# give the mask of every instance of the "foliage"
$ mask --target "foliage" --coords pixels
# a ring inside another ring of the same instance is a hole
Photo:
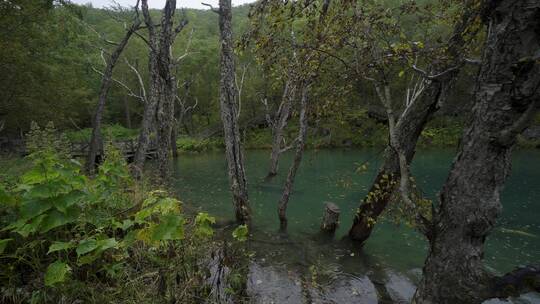
[[[214,150],[223,148],[223,143],[220,138],[204,139],[193,138],[189,137],[181,137],[176,140],[177,147],[180,151],[189,152],[201,152]]]
[[[165,190],[144,191],[131,178],[124,160],[118,150],[110,146],[106,148],[107,155],[95,178],[90,179],[81,174],[81,165],[75,161],[60,157],[53,149],[37,150],[28,157],[33,166],[23,174],[14,186],[0,186],[1,209],[0,226],[0,261],[3,265],[0,277],[3,286],[2,293],[23,299],[49,302],[61,295],[80,295],[81,289],[103,299],[106,293],[98,291],[103,284],[124,284],[126,278],[141,270],[141,265],[149,273],[157,273],[158,279],[169,283],[166,287],[156,286],[158,296],[168,299],[180,296],[202,298],[209,296],[209,290],[205,283],[208,274],[201,262],[212,245],[214,217],[202,212],[191,221],[182,213],[180,201],[169,196]],[[150,299],[156,296],[142,281],[137,283],[146,290],[146,294],[122,294],[126,300],[139,297]],[[178,288],[178,277],[182,277],[188,285]]]
[[[238,226],[232,233],[232,237],[233,235],[234,239],[240,242],[243,242],[247,240],[248,238],[248,228],[246,224]]]
[[[106,125],[102,126],[102,133],[105,140],[118,140],[135,139],[138,134],[138,129],[129,129],[118,124],[113,124],[111,125]],[[92,128],[86,128],[79,130],[66,132],[66,136],[70,141],[75,142],[87,142],[91,139]]]

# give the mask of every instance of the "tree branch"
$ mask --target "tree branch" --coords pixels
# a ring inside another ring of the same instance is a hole
[[[201,3],[202,5],[207,6],[208,6],[211,11],[215,13],[220,14],[220,13],[219,9],[218,9],[214,7],[210,4],[202,2]]]

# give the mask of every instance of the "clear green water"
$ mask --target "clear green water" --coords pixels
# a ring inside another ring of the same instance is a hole
[[[307,274],[309,265],[325,265],[331,278],[331,274],[359,276],[366,274],[380,273],[396,272],[416,281],[427,250],[427,243],[420,234],[404,226],[397,226],[387,221],[379,224],[364,248],[360,249],[343,239],[352,221],[353,212],[367,191],[381,161],[381,152],[377,150],[324,150],[307,152],[297,176],[293,194],[288,207],[289,226],[287,235],[279,234],[276,207],[292,155],[284,155],[281,160],[280,174],[270,182],[263,180],[267,172],[269,152],[264,150],[247,151],[247,173],[255,226],[253,248],[260,263],[271,266],[281,266]],[[540,150],[523,150],[514,152],[512,174],[507,183],[502,196],[503,212],[497,227],[487,240],[486,264],[500,272],[507,272],[517,265],[537,264],[540,259]],[[202,154],[181,155],[175,164],[174,187],[185,203],[224,219],[234,219],[226,172],[226,163],[222,151]],[[452,150],[425,150],[417,153],[412,168],[415,178],[428,197],[435,198],[448,173],[454,154]],[[324,201],[332,201],[341,208],[341,225],[333,240],[324,239],[318,234]],[[369,170],[361,174],[354,172],[358,164],[369,160]]]

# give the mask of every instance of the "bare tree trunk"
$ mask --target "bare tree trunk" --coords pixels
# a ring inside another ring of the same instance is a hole
[[[93,175],[96,165],[96,158],[99,152],[103,157],[103,146],[101,132],[101,122],[105,107],[107,97],[112,81],[112,76],[115,65],[133,33],[139,28],[140,22],[138,15],[132,24],[107,60],[105,69],[102,75],[102,79],[101,84],[97,108],[92,123],[92,133],[89,145],[89,152],[87,157],[86,168],[87,172]],[[136,12],[139,8],[135,8]]]
[[[507,288],[505,281],[496,278],[485,269],[483,264],[484,242],[494,226],[501,211],[500,192],[510,171],[511,151],[517,135],[527,127],[536,110],[540,97],[540,66],[537,61],[540,48],[540,3],[536,0],[513,1],[502,0],[498,1],[486,1],[484,21],[488,26],[488,33],[475,93],[475,103],[471,124],[464,133],[459,150],[439,197],[440,203],[434,214],[429,252],[423,271],[424,276],[414,297],[413,303],[434,303],[441,304],[480,303],[491,297],[506,297],[514,288]],[[540,272],[536,270],[537,279]]]
[[[280,226],[283,231],[287,228],[287,220],[286,211],[288,203],[292,190],[297,171],[300,165],[303,155],[307,135],[308,125],[307,105],[310,85],[307,81],[302,84],[300,105],[299,126],[299,132],[296,143],[296,149],[294,159],[289,170],[281,198],[278,204],[278,216],[280,220]]]
[[[240,135],[238,122],[237,105],[237,93],[235,87],[235,68],[233,48],[232,23],[232,15],[231,0],[219,0],[219,21],[221,50],[220,63],[221,76],[220,79],[220,97],[221,117],[224,129],[224,136],[228,166],[228,173],[231,189],[233,196],[233,203],[235,208],[236,218],[239,222],[246,223],[250,223],[251,212],[248,199],[247,184],[244,167],[244,157],[240,141]]]
[[[286,127],[289,119],[292,102],[295,96],[296,86],[291,78],[285,84],[283,95],[272,124],[272,148],[270,158],[270,168],[267,177],[269,178],[273,177],[277,174],[279,158],[280,155],[288,149],[286,148],[282,148],[282,144],[284,140],[284,130]]]

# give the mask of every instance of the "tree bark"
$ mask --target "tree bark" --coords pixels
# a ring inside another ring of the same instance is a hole
[[[106,66],[102,76],[98,103],[92,123],[92,133],[89,145],[89,152],[87,157],[86,168],[88,173],[93,174],[96,167],[96,158],[99,153],[103,156],[103,145],[101,133],[101,123],[105,107],[107,97],[112,81],[112,76],[115,65],[133,33],[139,28],[140,22],[138,15],[130,27],[129,27],[121,41],[120,41],[111,55],[107,59]]]
[[[475,103],[472,120],[462,139],[459,150],[439,197],[440,203],[434,214],[429,252],[423,271],[423,278],[414,297],[413,303],[480,303],[491,297],[505,296],[505,292],[497,291],[498,280],[483,268],[484,242],[494,226],[501,211],[500,192],[510,171],[511,153],[517,134],[526,128],[535,112],[540,96],[540,66],[538,62],[538,51],[540,47],[540,2],[533,0],[516,1],[503,0],[499,1],[485,1],[484,21],[489,27],[482,62],[475,89]]]
[[[296,149],[294,159],[289,170],[282,194],[281,198],[278,204],[278,216],[280,220],[280,226],[283,231],[287,228],[287,220],[286,211],[297,171],[300,165],[303,155],[307,135],[308,125],[307,106],[310,84],[306,81],[302,84],[301,93],[299,123],[299,131],[296,143]]]
[[[232,24],[232,13],[231,0],[219,0],[219,22],[221,51],[220,60],[220,86],[219,93],[221,117],[224,130],[225,152],[228,165],[228,175],[235,209],[235,213],[237,221],[243,223],[250,223],[251,213],[248,197],[247,184],[244,167],[244,157],[240,140],[240,134],[238,122],[237,95],[234,79],[235,75],[235,67],[233,47]]]
[[[286,127],[289,119],[292,102],[295,96],[296,86],[292,80],[287,80],[284,89],[282,99],[273,120],[272,131],[272,146],[270,158],[270,166],[267,178],[273,177],[277,175],[280,154],[284,152],[282,145],[284,138],[284,130]]]
[[[157,63],[156,70],[152,71],[157,74],[159,85],[156,93],[159,97],[157,101],[157,135],[158,141],[157,154],[158,166],[161,177],[165,179],[169,176],[170,170],[171,134],[174,121],[174,106],[176,94],[176,78],[174,72],[174,60],[171,56],[171,51],[174,41],[175,33],[173,27],[174,16],[176,8],[176,0],[168,0],[165,5],[162,16],[159,39],[159,43],[156,47],[157,51],[152,55],[157,56]]]

